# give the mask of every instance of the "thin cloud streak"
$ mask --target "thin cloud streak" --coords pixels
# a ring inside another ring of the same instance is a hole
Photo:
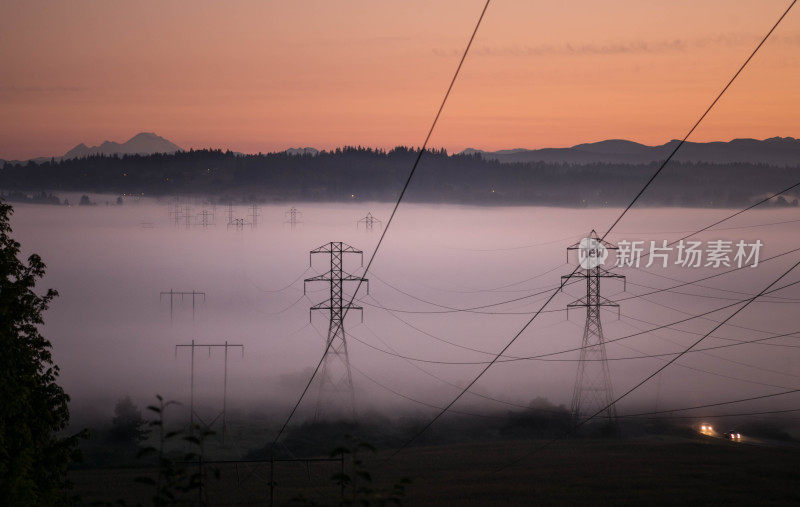
[[[563,56],[604,55],[653,54],[684,51],[697,48],[705,48],[717,46],[733,47],[743,45],[757,40],[757,36],[731,33],[708,37],[689,39],[679,39],[655,41],[637,40],[601,44],[587,43],[544,44],[532,46],[491,46],[485,45],[474,49],[475,56],[504,57]],[[800,45],[800,34],[776,37],[773,42],[788,45]],[[447,50],[437,48],[432,51],[437,56],[450,58],[459,54],[457,49]]]

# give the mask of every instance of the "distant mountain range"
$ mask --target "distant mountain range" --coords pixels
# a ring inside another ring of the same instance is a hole
[[[528,162],[562,163],[583,165],[601,163],[624,164],[644,164],[664,160],[680,141],[674,140],[658,146],[650,146],[626,140],[607,140],[598,142],[580,144],[566,148],[520,149],[489,151],[468,148],[459,153],[465,155],[479,154],[485,159],[505,163]],[[677,162],[738,163],[766,164],[776,166],[800,166],[800,139],[789,137],[774,137],[767,139],[735,139],[729,142],[685,143],[673,158]],[[171,153],[183,151],[181,147],[154,133],[142,132],[123,143],[104,141],[101,145],[89,147],[82,143],[77,145],[62,156],[52,157],[58,161],[84,157],[97,154],[108,155]],[[318,155],[320,151],[310,146],[285,149],[287,155]],[[50,161],[51,157],[39,157],[30,160],[36,163]],[[12,160],[12,164],[28,162]],[[0,166],[6,161],[0,159]]]
[[[641,164],[664,160],[680,141],[674,140],[660,146],[649,146],[626,140],[608,140],[599,142],[580,144],[567,148],[521,149],[486,151],[468,148],[460,154],[478,154],[487,159],[497,160],[502,163],[525,162],[539,162],[581,164],[606,163]],[[735,139],[729,142],[714,142],[702,143],[686,142],[673,158],[677,161],[686,162],[731,163],[760,163],[779,166],[800,166],[800,139],[789,137],[774,137],[765,140],[747,139]]]
[[[320,152],[316,149],[311,147],[306,147],[302,148],[298,147],[299,148],[290,148],[284,151],[290,155],[304,155],[308,154],[309,155],[315,156]]]
[[[65,160],[84,157],[92,155],[120,155],[131,154],[148,155],[158,153],[175,153],[183,150],[181,147],[164,138],[153,133],[142,132],[134,136],[125,142],[121,143],[106,140],[100,146],[86,146],[83,142],[77,145],[62,156],[48,157],[38,157],[29,160],[38,164],[52,160]],[[10,160],[9,163],[24,163],[29,161]],[[7,161],[0,159],[0,164]]]
[[[89,147],[82,143],[79,144],[60,157],[64,159],[80,158],[92,155],[100,154],[105,155],[115,155],[134,154],[147,155],[157,153],[174,153],[179,151],[183,151],[181,147],[164,138],[153,133],[141,132],[123,143],[119,143],[110,141],[104,141],[101,145]]]
[[[98,146],[87,146],[82,142],[63,155],[51,157],[38,157],[28,160],[8,160],[0,159],[0,166],[6,162],[14,164],[32,162],[39,164],[54,159],[59,161],[85,157],[92,155],[121,155],[130,154],[147,155],[159,153],[173,153],[184,151],[181,147],[154,133],[143,132],[134,136],[124,143],[119,143],[107,140]],[[311,147],[298,147],[285,150],[288,155],[309,155],[316,156],[320,151]],[[244,154],[237,152],[233,152],[240,155]]]

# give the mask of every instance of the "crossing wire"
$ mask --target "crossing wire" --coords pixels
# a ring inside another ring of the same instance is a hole
[[[433,132],[471,47],[491,0],[486,1],[451,80],[422,145],[418,152],[414,162],[389,218],[373,251],[348,305],[344,308],[344,312],[339,327],[340,327],[362,285],[364,278],[369,270],[397,212],[399,206],[410,184],[422,157],[426,150]],[[326,348],[300,396],[275,437],[271,446],[276,444],[294,415],[309,389],[327,354],[332,341],[326,344]],[[340,331],[336,328],[335,332]]]
[[[717,95],[712,102],[641,189],[632,200],[602,236],[601,241],[611,232],[663,170],[667,164],[709,113],[778,26],[795,4],[797,0],[793,0],[787,8],[723,88]],[[391,460],[426,431],[464,395],[488,370],[535,320],[560,290],[560,288],[550,295],[539,309],[512,338],[467,386],[419,431],[388,457],[386,461]],[[576,266],[570,276],[562,278],[561,287],[580,267]],[[755,298],[746,303],[742,308],[750,304]],[[663,367],[670,365],[678,356]],[[740,308],[733,315],[739,312]]]
[[[566,434],[545,443],[519,458],[498,468],[494,472],[499,472],[527,458],[531,455],[551,445],[557,441],[572,433],[629,395],[672,364],[689,352],[714,332],[721,328],[731,319],[740,313],[758,298],[765,293],[781,280],[792,272],[800,263],[800,259],[790,267],[757,294],[752,297],[744,304],[733,312],[712,329],[653,372],[598,411],[574,425]]]

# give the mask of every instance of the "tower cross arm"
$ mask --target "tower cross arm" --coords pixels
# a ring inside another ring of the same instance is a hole
[[[338,252],[339,248],[333,243],[328,243],[310,251],[311,254],[320,253],[325,253]],[[341,253],[353,253],[362,254],[363,252],[345,243],[341,243]]]

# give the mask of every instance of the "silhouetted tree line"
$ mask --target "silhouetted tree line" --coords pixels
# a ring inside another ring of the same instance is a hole
[[[7,193],[3,192],[0,192],[0,198],[8,202],[17,202],[39,204],[46,204],[61,205],[62,203],[60,199],[51,193],[49,193],[42,191],[29,196],[29,195],[19,191],[12,191]]]
[[[403,147],[386,150],[357,147],[347,147],[312,155],[292,155],[281,153],[246,155],[220,150],[193,150],[171,154],[108,156],[97,155],[78,159],[21,164],[5,164],[0,172],[0,188],[18,191],[70,191],[144,194],[150,196],[182,194],[214,195],[219,201],[256,200],[268,202],[297,201],[395,200],[419,150]],[[521,204],[575,206],[617,206],[626,204],[658,167],[658,163],[632,165],[600,163],[582,165],[547,163],[501,163],[474,155],[450,155],[444,150],[429,150],[423,157],[407,195],[409,201],[475,204]],[[651,205],[719,207],[744,205],[793,183],[800,177],[800,167],[777,167],[764,164],[730,163],[722,164],[681,162],[669,164],[655,184],[642,198],[642,204]],[[797,205],[797,194],[791,194],[775,205]]]

